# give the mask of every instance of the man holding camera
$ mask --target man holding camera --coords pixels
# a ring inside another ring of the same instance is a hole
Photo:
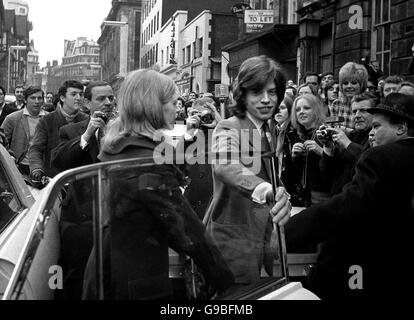
[[[81,299],[84,270],[93,245],[92,215],[93,211],[91,192],[92,188],[90,179],[73,182],[69,187],[67,195],[62,204],[61,233],[62,246],[61,263],[67,281],[64,285],[64,290],[63,294],[65,299]],[[113,105],[114,97],[112,88],[105,82],[91,82],[85,89],[84,97],[91,116],[83,121],[66,125],[60,129],[60,143],[54,150],[52,157],[52,165],[61,171],[98,162],[99,144],[100,140],[105,133],[107,121],[113,116]]]
[[[413,288],[413,278],[404,258],[411,255],[413,239],[412,231],[414,212],[414,167],[411,162],[414,157],[414,97],[392,92],[384,101],[375,107],[368,109],[373,115],[370,137],[373,147],[362,154],[357,163],[352,181],[343,188],[342,192],[325,202],[311,207],[293,216],[285,227],[287,251],[289,251],[326,241],[324,250],[320,253],[316,267],[311,270],[309,288],[322,299],[365,298],[378,298],[382,301],[396,299],[400,302],[411,297],[405,294],[407,288]]]
[[[91,82],[85,89],[84,97],[91,116],[89,119],[76,123],[66,125],[61,128],[59,133],[60,137],[60,142],[58,146],[54,151],[52,162],[55,167],[62,171],[73,168],[98,162],[97,156],[99,152],[99,146],[100,140],[105,133],[108,117],[112,117],[114,108],[113,106],[114,96],[112,88],[105,82]]]
[[[377,103],[377,98],[373,95],[369,93],[364,93],[354,97],[352,101],[351,106],[353,116],[354,130],[347,135],[345,131],[340,128],[334,128],[322,126],[317,132],[318,138],[324,143],[323,154],[320,163],[320,167],[323,174],[327,177],[332,179],[332,186],[330,192],[330,196],[340,193],[344,185],[352,180],[355,165],[362,152],[369,148],[369,141],[368,136],[372,126],[372,120],[373,116],[368,112],[369,109],[375,107]]]

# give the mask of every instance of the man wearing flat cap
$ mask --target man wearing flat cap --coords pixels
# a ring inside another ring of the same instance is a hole
[[[320,253],[316,267],[312,269],[307,286],[322,299],[337,300],[358,298],[397,299],[401,301],[409,297],[404,293],[406,289],[413,290],[413,270],[408,265],[407,257],[412,256],[414,240],[413,224],[414,182],[414,97],[396,93],[392,93],[386,97],[383,103],[368,111],[373,114],[373,127],[370,133],[370,137],[373,147],[362,154],[356,166],[356,170],[352,182],[344,186],[343,191],[328,201],[311,207],[291,217],[285,228],[288,252],[307,246],[325,242],[324,250]]]

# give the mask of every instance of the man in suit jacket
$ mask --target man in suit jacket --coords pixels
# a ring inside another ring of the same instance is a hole
[[[403,288],[413,288],[413,278],[410,270],[405,274],[407,259],[411,255],[413,239],[412,235],[414,195],[414,97],[392,92],[379,106],[368,110],[374,115],[370,139],[374,147],[364,152],[358,162],[352,182],[345,187],[342,192],[326,202],[311,207],[292,217],[285,227],[287,251],[325,241],[325,246],[320,254],[316,267],[312,270],[309,281],[309,289],[324,299],[363,298],[399,299],[400,303],[404,299]]]
[[[213,134],[212,151],[222,153],[231,153],[238,156],[242,152],[241,161],[228,161],[213,165],[214,192],[212,201],[207,213],[210,218],[208,229],[214,239],[235,277],[236,284],[240,286],[253,284],[260,279],[261,267],[264,266],[268,274],[272,275],[274,253],[270,252],[269,243],[272,227],[269,204],[273,203],[274,199],[270,176],[270,165],[268,161],[260,157],[262,151],[274,151],[275,137],[271,135],[268,126],[284,96],[286,79],[280,67],[272,60],[265,56],[249,58],[241,65],[234,89],[234,98],[236,105],[234,110],[235,116],[219,122]],[[247,150],[255,152],[255,156],[249,158],[246,154]]]
[[[28,149],[34,135],[36,127],[41,118],[47,114],[41,107],[43,103],[44,93],[40,87],[30,86],[24,91],[24,95],[27,104],[25,108],[19,111],[13,113],[7,116],[1,127],[3,128],[11,150],[13,152],[18,164],[19,169],[23,175],[30,175],[29,164]]]
[[[5,97],[6,93],[5,89],[1,86],[0,87],[0,126],[1,126],[6,116],[16,111],[17,111],[17,109],[10,105],[5,103]]]
[[[376,106],[377,102],[377,98],[373,95],[369,93],[355,96],[352,101],[351,106],[353,117],[353,121],[355,129],[347,135],[341,128],[326,128],[327,132],[331,134],[331,138],[325,139],[320,135],[321,131],[317,131],[318,137],[324,144],[324,152],[319,164],[322,172],[329,180],[333,179],[330,194],[332,196],[341,192],[344,185],[352,180],[354,173],[355,165],[361,154],[371,146],[368,139],[372,126],[373,115],[368,112],[368,109]]]
[[[67,298],[80,299],[82,292],[82,285],[84,269],[91,251],[93,242],[92,225],[92,203],[95,199],[91,195],[92,188],[90,178],[74,182],[69,188],[68,194],[62,205],[61,231],[62,247],[61,263],[65,274],[71,274],[68,280],[66,291]],[[106,128],[106,121],[102,118],[108,118],[113,111],[113,104],[114,98],[112,88],[105,82],[92,82],[86,87],[84,95],[91,117],[77,123],[71,123],[61,127],[59,133],[60,141],[58,145],[52,152],[52,166],[62,171],[98,162],[99,140]]]
[[[51,165],[51,151],[58,145],[59,137],[59,129],[63,126],[69,123],[76,123],[85,120],[89,117],[79,111],[82,102],[83,92],[83,84],[78,81],[72,80],[68,80],[63,83],[59,90],[59,94],[62,104],[54,111],[42,118],[36,128],[35,134],[29,150],[29,156],[31,176],[34,181],[41,181],[41,178],[46,175],[53,178],[59,171]]]

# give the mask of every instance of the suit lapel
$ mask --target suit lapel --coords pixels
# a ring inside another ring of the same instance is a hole
[[[22,111],[21,116],[21,118],[23,126],[27,139],[28,142],[30,138],[30,133],[29,126],[27,118],[28,117],[24,115]]]

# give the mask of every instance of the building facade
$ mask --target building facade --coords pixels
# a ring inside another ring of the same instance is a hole
[[[126,73],[139,68],[141,21],[141,0],[113,0],[112,7],[105,21],[101,26],[101,35],[98,41],[101,49],[100,60],[102,67],[102,79],[108,82],[117,89],[120,80],[122,80]]]
[[[281,64],[285,71],[288,78],[294,81],[297,79],[298,68],[297,63],[298,52],[297,50],[299,29],[296,20],[297,1],[283,1],[279,0],[269,1],[250,0],[245,2],[246,6],[235,6],[233,9],[234,16],[239,20],[239,37],[236,41],[230,42],[222,48],[222,83],[229,85],[233,82],[239,70],[241,64],[250,57],[260,55],[266,55],[272,58]],[[258,24],[250,24],[245,22],[245,10],[268,10],[272,15],[272,23]]]
[[[359,62],[368,61],[383,72],[384,76],[396,74],[402,75],[408,80],[413,80],[413,75],[408,75],[408,65],[412,55],[411,48],[414,43],[414,2],[407,0],[324,0],[310,2],[301,1],[299,11],[300,16],[299,23],[305,29],[313,24],[312,20],[318,21],[315,29],[316,33],[311,36],[302,33],[300,41],[302,66],[302,73],[308,70],[315,70],[321,72],[332,70],[337,75],[342,65],[349,61]]]
[[[140,66],[144,68],[155,67],[175,80],[181,91],[193,91],[197,92],[214,91],[214,85],[221,82],[221,47],[227,43],[237,39],[238,29],[237,20],[231,13],[231,6],[240,1],[218,1],[214,0],[206,1],[186,1],[182,0],[172,1],[155,0],[143,3],[142,20]]]
[[[64,78],[76,80],[83,82],[90,81],[97,81],[101,79],[101,67],[99,63],[100,51],[98,43],[92,40],[89,40],[85,37],[79,37],[74,41],[66,40],[64,42],[64,55],[62,59],[61,74]]]
[[[0,28],[0,83],[9,93],[13,94],[16,84],[25,84],[27,79],[27,61],[29,41],[29,33],[32,29],[32,25],[28,18],[28,12],[29,8],[27,2],[22,0],[2,0],[0,7],[0,15],[1,19]]]

